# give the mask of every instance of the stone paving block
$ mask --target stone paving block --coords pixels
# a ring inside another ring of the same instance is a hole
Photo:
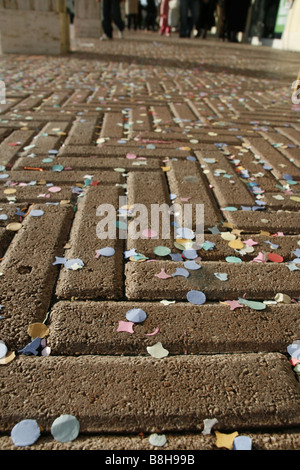
[[[170,109],[173,114],[174,114],[176,121],[179,125],[180,127],[184,127],[189,123],[197,120],[197,117],[186,103],[172,103],[174,102],[170,103]]]
[[[231,162],[233,164],[238,175],[245,179],[245,183],[250,191],[255,189],[255,186],[251,187],[251,183],[256,183],[261,190],[265,192],[278,192],[278,181],[269,170],[264,168],[264,163],[259,156],[255,157],[248,147],[241,145],[237,146],[231,146],[223,147],[222,152]]]
[[[29,144],[30,140],[34,137],[34,132],[30,130],[23,131],[21,130],[15,130],[5,139],[1,142],[0,147],[0,152],[1,164],[8,164],[12,165],[14,162],[18,154],[25,146]]]
[[[241,232],[242,233],[232,234],[233,240],[241,240],[242,244],[242,249],[231,248],[229,240],[222,238],[222,233],[225,237],[226,232],[221,232],[215,235],[208,233],[204,233],[203,244],[197,244],[196,238],[194,241],[197,252],[202,261],[225,261],[228,256],[238,256],[244,261],[253,261],[260,253],[264,253],[266,257],[270,253],[279,255],[283,258],[282,262],[287,263],[293,260],[297,256],[293,252],[298,249],[300,239],[299,235],[291,236],[275,236],[267,232],[258,234],[249,234]],[[138,239],[134,239],[129,236],[127,240],[127,250],[134,249],[138,252],[151,259],[161,260],[160,256],[155,254],[154,248],[161,244],[171,250],[167,259],[171,260],[171,254],[181,254],[183,249],[179,249],[175,244],[177,236],[177,231],[171,232],[171,239],[163,239],[159,240],[158,237],[142,236]]]
[[[197,216],[197,205],[202,205],[204,212],[204,228],[210,227],[219,224],[222,220],[222,216],[219,210],[212,191],[200,166],[200,164],[194,161],[180,161],[170,160],[165,164],[171,169],[167,172],[167,176],[171,194],[176,195],[176,199],[173,199],[173,202],[181,206],[183,212],[186,203],[192,206],[192,228],[195,229],[197,224],[202,223]]]
[[[252,232],[267,231],[273,233],[283,232],[285,235],[292,234],[300,234],[300,221],[297,212],[284,211],[264,212],[257,212],[240,210],[235,212],[224,211],[224,216],[235,228],[243,230],[247,232]]]
[[[218,261],[204,262],[200,261],[201,269],[189,272],[189,276],[175,275],[177,268],[184,268],[184,263],[165,260],[147,263],[128,262],[125,268],[126,282],[126,295],[128,300],[181,300],[186,300],[189,291],[196,290],[204,293],[207,301],[217,301],[234,300],[245,295],[246,299],[257,300],[270,300],[275,298],[276,294],[281,293],[298,298],[300,293],[298,288],[299,282],[299,271],[291,272],[285,265],[277,264],[249,262],[234,263]],[[227,274],[227,280],[223,281],[216,277],[215,273]],[[171,277],[165,279],[157,277],[162,271]]]
[[[57,192],[51,192],[52,186],[48,186],[44,183],[31,186],[29,182],[27,185],[24,183],[19,183],[18,185],[14,185],[13,188],[0,188],[0,202],[7,202],[15,204],[32,204],[49,203],[47,204],[65,202],[63,201],[75,202],[82,189],[81,187],[73,191],[72,185],[65,185],[61,187],[55,187]],[[4,191],[10,190],[13,191],[8,194]]]
[[[234,166],[221,153],[216,151],[206,152],[202,152],[196,151],[195,154],[201,164],[201,167],[213,189],[216,198],[221,207],[225,207],[234,205],[238,207],[242,205],[249,206],[253,206],[255,201],[253,196],[248,190],[246,185],[239,177],[235,170]]]
[[[100,137],[101,138],[113,138],[120,139],[125,135],[123,134],[124,130],[123,128],[124,122],[124,117],[122,113],[120,112],[109,112],[104,114],[103,123],[101,128]]]
[[[54,261],[54,253],[58,256],[62,255],[63,246],[66,241],[73,215],[73,208],[69,206],[53,206],[37,205],[31,207],[31,210],[38,209],[44,212],[41,217],[35,217],[29,214],[22,220],[21,228],[15,235],[0,265],[0,269],[3,274],[1,278],[1,289],[0,302],[3,306],[3,321],[1,321],[1,338],[7,345],[9,349],[20,349],[30,342],[27,331],[29,324],[35,322],[44,321],[51,302],[58,272],[57,267],[52,265]]]
[[[285,357],[277,353],[193,356],[170,356],[161,360],[151,357],[101,357],[97,356],[65,357],[39,357],[34,360],[23,355],[2,370],[3,385],[1,397],[1,432],[9,432],[21,418],[36,419],[45,432],[49,433],[53,421],[62,413],[74,415],[79,420],[81,433],[125,433],[129,435],[134,433],[195,431],[203,426],[203,419],[218,418],[218,430],[232,431],[253,428],[266,431],[271,426],[279,430],[287,426],[294,428],[299,425],[300,398],[299,387]],[[56,398],[49,401],[49,389]],[[219,378],[216,384],[214,376]]]
[[[62,171],[48,170],[43,171],[40,167],[30,166],[32,167],[26,167],[22,170],[12,170],[10,173],[10,180],[13,182],[23,182],[27,183],[34,181],[41,183],[43,182],[56,185],[65,184],[74,184],[78,183],[83,184],[85,180],[91,179],[95,181],[99,181],[104,184],[115,184],[123,182],[123,178],[121,174],[117,172],[112,172],[108,170],[100,170],[92,172],[92,176],[90,172],[79,170],[66,170]]]
[[[68,269],[64,266],[61,270],[56,289],[56,294],[59,299],[69,299],[73,298],[82,299],[117,299],[122,297],[123,293],[123,240],[119,238],[116,226],[119,197],[123,194],[117,187],[90,187],[82,199],[78,199],[78,208],[70,235],[69,246],[64,255],[67,260],[78,259],[84,263],[83,267],[76,269]],[[108,246],[115,250],[115,254],[109,257],[103,256],[97,256],[97,251]],[[115,208],[115,213],[106,213],[108,204]],[[101,238],[100,233],[101,229],[108,234],[108,238]],[[111,234],[110,229],[115,230],[116,234]]]
[[[92,117],[90,118],[86,117],[82,117],[75,121],[71,129],[67,138],[66,137],[65,145],[92,145],[95,137],[96,130],[97,124],[98,126],[100,121],[99,117]]]
[[[268,305],[265,311],[259,312],[245,306],[232,311],[229,305],[218,303],[209,303],[199,306],[178,302],[166,306],[158,302],[67,302],[63,301],[55,304],[51,310],[49,324],[50,334],[46,341],[51,350],[51,355],[57,356],[90,355],[141,355],[148,356],[147,347],[161,342],[171,355],[235,353],[242,352],[278,352],[285,353],[287,346],[300,336],[299,304],[286,304]],[[143,323],[133,325],[132,332],[118,331],[120,322],[127,323],[126,316],[127,310],[136,308],[146,312],[147,318]]]
[[[277,179],[282,179],[284,174],[290,174],[295,180],[299,180],[300,176],[298,168],[273,147],[269,143],[263,139],[256,137],[247,137],[245,141],[250,147],[253,153],[260,156],[262,160],[269,164],[272,168],[272,172]]]

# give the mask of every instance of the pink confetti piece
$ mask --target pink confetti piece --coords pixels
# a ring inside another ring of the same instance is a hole
[[[119,325],[117,331],[118,332],[127,332],[131,334],[133,334],[134,333],[133,328],[134,322],[127,322],[125,321],[121,320],[119,321]]]
[[[182,202],[188,202],[191,198],[192,197],[181,198],[183,197],[180,198]]]
[[[129,152],[126,156],[127,159],[132,160],[132,159],[136,159],[137,156],[134,154],[130,153]]]
[[[258,244],[259,243],[255,242],[253,239],[249,239],[245,241],[242,242],[248,246],[254,246]]]
[[[162,268],[160,273],[156,274],[155,273],[155,277],[157,277],[161,279],[165,279],[173,277],[171,276],[166,273],[164,268]]]
[[[237,308],[243,307],[243,305],[239,304],[239,302],[235,300],[231,301],[229,300],[224,302],[226,303],[224,304],[228,304],[230,306],[230,310],[235,310]]]
[[[159,327],[157,327],[153,333],[152,333],[144,334],[148,336],[152,336],[156,335],[159,331]]]
[[[143,236],[149,238],[153,238],[158,236],[158,233],[156,231],[149,229],[145,229],[142,233]]]
[[[53,186],[49,188],[48,191],[52,193],[56,193],[61,191],[61,188],[57,186]]]
[[[251,262],[266,262],[267,260],[265,256],[262,252],[259,252],[258,256],[254,258]]]

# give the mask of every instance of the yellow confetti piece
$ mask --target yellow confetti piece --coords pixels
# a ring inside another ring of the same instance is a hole
[[[230,450],[232,450],[233,446],[233,442],[236,437],[238,436],[238,432],[234,432],[230,434],[220,433],[222,432],[215,431],[216,438],[217,438],[216,442],[216,446],[219,448],[226,448]]]
[[[15,357],[16,356],[14,351],[10,351],[5,355],[7,356],[2,357],[0,360],[0,365],[4,365],[7,364],[12,361]]]
[[[300,202],[300,197],[296,196],[291,196],[290,199],[297,202]]]
[[[233,233],[229,232],[222,232],[221,234],[221,238],[227,241],[232,241],[236,239],[236,237]]]
[[[270,233],[269,232],[263,231],[261,230],[259,234],[257,235],[262,236],[270,236]]]
[[[49,335],[49,330],[47,326],[43,323],[34,323],[29,325],[27,331],[30,337],[34,339],[35,337],[43,338]]]
[[[169,167],[161,167],[164,172],[170,171],[171,168]]]
[[[7,189],[6,189],[3,191],[5,195],[6,194],[12,194],[16,193],[17,190],[13,188],[9,188]]]
[[[6,230],[12,231],[16,231],[21,230],[19,229],[23,226],[22,225],[21,223],[13,222],[15,223],[11,223],[6,226]]]
[[[233,240],[229,241],[228,245],[232,248],[234,249],[238,249],[238,250],[243,248],[244,247],[244,243],[240,240],[242,239],[235,239],[237,240]]]

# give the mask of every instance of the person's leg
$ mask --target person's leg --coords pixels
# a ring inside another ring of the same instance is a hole
[[[197,25],[199,24],[200,10],[200,0],[191,0],[191,4],[190,5],[192,13],[192,21],[193,25],[192,26],[192,30]]]
[[[188,33],[188,0],[180,0],[180,37],[187,37]]]
[[[102,0],[101,4],[102,20],[102,26],[104,34],[109,38],[112,38],[112,33],[111,14],[111,10],[110,1],[112,0]]]
[[[111,16],[112,20],[115,24],[121,33],[125,28],[125,25],[121,15],[120,0],[109,0],[111,3]]]

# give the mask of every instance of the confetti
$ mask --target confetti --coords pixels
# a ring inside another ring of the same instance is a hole
[[[147,351],[152,357],[159,358],[163,358],[168,356],[169,352],[168,350],[167,350],[163,347],[161,342],[159,342],[155,344],[155,345],[147,347]]]
[[[291,304],[289,303],[291,303],[291,298],[287,295],[282,293],[278,293],[277,295],[276,293],[274,300],[279,303]]]
[[[1,340],[0,341],[0,358],[4,358],[6,355],[8,351],[6,344]]]
[[[97,250],[96,249],[96,254],[97,258],[99,256],[110,257],[114,255],[115,253],[115,252],[114,248],[108,246],[101,249]]]
[[[136,308],[129,310],[126,314],[126,318],[128,321],[132,321],[134,323],[138,323],[142,322],[146,319],[147,315],[146,314],[142,309],[138,308]]]
[[[15,359],[16,355],[14,351],[9,351],[4,357],[0,358],[0,364],[3,365],[7,364],[13,360]]]
[[[238,436],[238,432],[234,432],[230,434],[220,433],[222,432],[215,431],[216,438],[216,446],[219,448],[226,448],[230,450],[234,449],[233,448],[233,443],[234,439]]]
[[[152,336],[156,335],[159,331],[159,327],[158,327],[153,331],[155,332],[149,333],[144,334],[147,336]]]
[[[80,426],[78,420],[74,416],[67,414],[60,416],[53,421],[51,428],[51,433],[53,437],[56,441],[64,443],[72,441],[78,437]]]
[[[262,310],[266,309],[266,305],[265,303],[251,300],[248,300],[243,298],[239,298],[238,300],[240,304],[243,304],[255,310]]]
[[[176,268],[176,271],[171,275],[174,277],[178,276],[182,276],[186,278],[189,277],[190,274],[189,273],[186,269],[182,268]]]
[[[154,446],[159,447],[161,447],[165,445],[167,441],[167,440],[165,435],[159,435],[155,433],[154,433],[149,436],[149,443]]]
[[[228,279],[228,274],[226,273],[214,273],[215,277],[220,280],[223,281],[227,281]]]
[[[193,270],[197,270],[201,268],[202,266],[197,263],[197,262],[193,260],[191,261],[186,261],[184,262],[184,266],[186,269]]]
[[[195,305],[201,305],[205,303],[206,301],[206,297],[204,293],[200,291],[196,290],[192,290],[188,292],[186,297],[189,302]]]
[[[41,432],[40,428],[36,420],[32,419],[24,419],[15,425],[11,431],[11,438],[15,446],[22,447],[31,446],[39,439]]]
[[[252,450],[252,440],[250,437],[246,436],[236,436],[238,437],[234,438],[233,445],[233,450]]]
[[[158,256],[166,256],[170,254],[171,252],[170,248],[162,246],[158,246],[153,249],[154,253]]]
[[[236,310],[234,309],[239,308],[243,307],[243,305],[239,303],[239,302],[235,300],[231,301],[232,300],[228,300],[224,302],[226,304],[230,306],[230,310]]]
[[[173,276],[169,275],[166,273],[164,268],[161,268],[161,269],[160,273],[156,274],[155,273],[155,277],[159,278],[160,279],[167,279],[172,277]]]
[[[287,350],[290,356],[295,359],[299,359],[300,361],[300,341],[298,340],[297,342],[297,340],[292,343],[293,344],[288,345]]]
[[[21,223],[14,222],[12,223],[11,223],[6,226],[6,230],[11,231],[17,231],[21,229],[22,225]]]
[[[268,253],[267,258],[271,261],[276,263],[280,263],[284,261],[284,258],[280,255],[273,253]]]
[[[236,264],[242,263],[242,260],[240,258],[232,256],[228,256],[224,259],[229,263],[238,263]]]
[[[207,435],[211,433],[211,430],[213,426],[217,423],[218,423],[218,420],[215,418],[211,419],[204,419],[204,428],[202,432],[203,435]]]
[[[132,322],[126,322],[122,320],[119,321],[119,325],[117,331],[118,332],[127,332],[133,334],[134,332],[133,327],[134,323]]]
[[[49,335],[49,329],[44,323],[40,323],[36,322],[29,325],[27,331],[29,336],[33,339],[38,338],[36,337],[43,338]]]
[[[29,214],[34,217],[42,217],[40,216],[44,215],[44,211],[42,210],[41,210],[35,209],[37,210],[31,210]]]

